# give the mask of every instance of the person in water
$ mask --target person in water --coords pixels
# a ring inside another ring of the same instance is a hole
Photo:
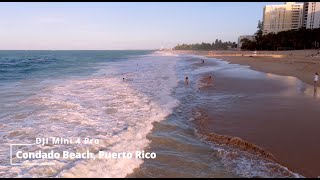
[[[124,76],[123,79],[124,80],[125,80]]]
[[[202,60],[203,65],[204,64],[204,60]]]
[[[212,76],[209,76],[208,83],[208,85],[212,85],[213,84],[213,80]]]
[[[185,79],[185,83],[188,84],[189,82],[188,75]]]

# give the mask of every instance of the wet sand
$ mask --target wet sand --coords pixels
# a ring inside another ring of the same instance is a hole
[[[155,123],[152,132],[147,136],[151,143],[148,149],[157,153],[157,160],[147,160],[137,169],[126,177],[299,177],[291,172],[298,173],[306,177],[318,177],[320,173],[318,162],[320,158],[319,130],[320,124],[320,100],[319,89],[314,94],[314,87],[301,81],[295,77],[275,75],[252,70],[248,67],[235,64],[229,64],[225,61],[192,56],[184,58],[187,65],[179,75],[180,83],[174,95],[181,103],[165,121]],[[184,80],[185,76],[189,76],[189,83],[185,85]],[[277,163],[289,169],[278,167]],[[205,59],[205,64],[201,63],[201,59]],[[261,158],[267,160],[262,162]]]
[[[215,61],[207,61],[201,65],[199,57],[189,57],[181,58],[177,66],[177,71],[179,79],[179,85],[173,94],[181,103],[166,120],[154,123],[152,132],[147,137],[151,142],[149,147],[144,151],[152,151],[157,153],[157,158],[152,160],[144,160],[143,164],[126,177],[184,177],[193,178],[206,177],[210,178],[251,177],[300,177],[286,168],[277,164],[278,160],[260,146],[260,144],[255,145],[248,141],[241,140],[237,138],[232,137],[228,139],[223,133],[212,136],[216,133],[215,124],[212,120],[220,120],[220,122],[228,122],[228,115],[225,120],[223,115],[227,114],[232,109],[237,109],[233,102],[238,102],[247,97],[240,94],[245,90],[254,95],[266,92],[262,89],[258,90],[252,88],[250,92],[246,87],[238,86],[240,89],[234,89],[230,92],[214,94],[215,90],[209,89],[215,86],[217,78],[222,75],[226,75],[228,71],[244,71],[235,67],[228,65],[221,65]],[[209,74],[203,73],[209,71],[214,71],[210,73],[214,79],[208,83],[200,81],[205,74],[207,79]],[[187,85],[183,82],[187,75],[190,81]],[[222,124],[222,128],[228,129],[232,125]],[[275,83],[270,79],[264,81],[270,84]],[[287,84],[278,88],[276,83],[275,87],[279,89],[287,87]],[[264,75],[258,73],[260,80]],[[268,91],[273,91],[271,86]],[[251,75],[257,75],[254,73],[248,73]],[[230,83],[229,79],[224,83]],[[221,87],[229,87],[222,84]],[[245,112],[249,109],[241,109]],[[237,72],[237,76],[241,77]],[[218,119],[222,116],[223,119]]]
[[[318,177],[320,173],[319,158],[320,160],[320,146],[319,141],[320,133],[319,129],[320,125],[320,99],[314,94],[313,87],[293,77],[280,76],[256,72],[244,67],[238,69],[222,70],[211,73],[206,73],[200,78],[199,93],[206,97],[206,102],[197,108],[200,114],[195,123],[198,129],[204,134],[214,133],[220,135],[226,135],[234,137],[238,137],[262,148],[267,152],[269,152],[283,165],[294,171],[307,177]],[[209,63],[204,64],[196,63],[195,66],[199,68],[213,65]],[[227,97],[219,101],[209,100],[218,97],[223,97]],[[207,78],[214,73],[213,83]]]

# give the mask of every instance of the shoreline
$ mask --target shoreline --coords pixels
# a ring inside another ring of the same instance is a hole
[[[225,137],[241,138],[240,146],[249,144],[249,146],[242,146],[247,150],[251,150],[253,144],[253,149],[258,150],[258,153],[265,152],[275,156],[276,160],[282,165],[306,177],[317,177],[319,170],[314,159],[318,159],[320,147],[312,142],[317,141],[316,137],[319,137],[319,132],[313,127],[318,127],[319,123],[317,120],[320,113],[316,110],[318,103],[309,93],[309,89],[313,89],[312,83],[300,84],[299,77],[297,81],[290,77],[285,77],[280,71],[291,71],[286,76],[296,76],[290,74],[298,73],[299,71],[294,71],[292,66],[284,67],[285,63],[277,69],[279,61],[262,63],[261,61],[256,62],[248,61],[264,69],[264,72],[251,67],[243,67],[243,71],[222,70],[214,73],[213,85],[201,87],[199,93],[207,97],[203,105],[198,107],[201,112],[202,116],[198,117],[196,122],[197,126],[203,132],[200,134],[214,134],[213,141],[230,142]],[[229,99],[216,103],[215,98],[221,94],[226,95],[240,94],[245,94],[244,98],[235,98],[234,102],[229,104]],[[197,61],[194,66],[199,68],[204,67],[215,66],[208,60],[203,64]],[[311,66],[302,67],[304,78]],[[199,80],[203,81],[212,73],[204,73]],[[295,90],[299,86],[306,96],[300,94]],[[225,109],[223,103],[227,103],[231,108]],[[261,79],[261,75],[266,73],[267,70],[266,79]],[[201,56],[204,52],[192,54]],[[279,73],[276,75],[272,75],[276,69]],[[243,64],[230,62],[233,64],[248,65],[243,62]],[[226,58],[216,58],[226,61]],[[257,148],[255,146],[262,148],[262,152]],[[272,68],[272,72],[268,71],[268,68]],[[304,113],[308,114],[308,118],[305,117]],[[191,54],[189,51],[184,54]],[[252,58],[247,56],[243,58]],[[268,65],[272,67],[264,67]],[[266,95],[261,96],[261,93]]]
[[[173,50],[172,53],[192,54],[197,55],[204,56],[210,58],[214,58],[223,60],[233,64],[247,65],[251,69],[263,72],[268,73],[285,76],[291,76],[295,77],[304,82],[308,84],[313,85],[313,77],[315,72],[320,73],[320,54],[316,55],[319,51],[320,50],[304,50],[282,51],[257,51],[256,55],[253,54],[253,51],[229,51],[225,50],[217,51],[193,51],[189,50],[185,51],[179,50]],[[320,83],[318,83],[316,87],[320,87]],[[316,56],[311,57],[311,54],[313,54]]]

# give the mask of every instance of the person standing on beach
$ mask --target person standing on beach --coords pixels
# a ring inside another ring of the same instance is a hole
[[[314,80],[314,86],[317,86],[318,77],[318,73],[315,73]]]

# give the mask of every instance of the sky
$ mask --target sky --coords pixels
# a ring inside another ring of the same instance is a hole
[[[211,43],[218,39],[225,41],[237,42],[237,38],[241,35],[249,35],[256,32],[258,20],[262,20],[263,12],[263,6],[271,4],[283,4],[283,2],[182,2],[151,2],[147,3],[139,2],[65,2],[15,2],[11,3],[7,2],[0,2],[0,50],[93,50],[148,49],[171,48],[178,44],[187,43],[197,43],[206,42]]]

